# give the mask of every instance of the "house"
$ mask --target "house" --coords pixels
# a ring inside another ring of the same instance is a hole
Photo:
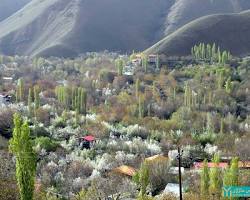
[[[4,106],[8,105],[11,101],[11,97],[12,98],[10,95],[4,94],[0,94],[0,106]]]
[[[145,159],[145,162],[148,163],[165,162],[168,161],[168,157],[162,156],[164,155],[156,155],[149,157]]]
[[[79,144],[80,142],[80,146],[83,150],[84,148],[86,149],[90,149],[94,144],[95,143],[96,139],[95,137],[91,135],[86,135],[88,136],[85,136],[81,138],[80,139]]]
[[[239,168],[244,169],[250,169],[250,161],[239,161],[238,166],[239,164]]]
[[[148,55],[148,63],[152,64],[156,64],[158,61],[158,55],[152,54],[150,55]]]
[[[13,77],[2,77],[2,79],[4,82],[11,83],[13,82]]]
[[[177,197],[181,196],[180,195],[179,188],[179,184],[173,183],[168,183],[165,188],[163,192],[163,194],[172,194]],[[182,186],[182,191],[184,191],[184,189]]]
[[[125,165],[123,165],[119,167],[113,169],[112,172],[115,173],[122,175],[124,175],[130,177],[134,176],[136,173],[136,169],[135,169],[132,167]]]
[[[132,59],[131,63],[132,61],[132,65],[136,66],[140,66],[142,64],[142,60],[137,58],[133,59]]]
[[[203,168],[204,164],[203,162],[194,162],[194,167],[195,169],[199,169]],[[218,167],[224,169],[228,167],[229,166],[228,163],[224,162],[220,162],[218,165]],[[212,162],[208,162],[208,168],[213,168],[217,166],[217,164]]]
[[[179,168],[177,167],[170,167],[169,172],[170,174],[177,175],[179,174]],[[184,167],[181,167],[181,173],[183,174],[185,171]]]
[[[123,71],[123,75],[133,76],[134,74],[134,67],[131,65],[126,65],[125,67],[124,65]]]

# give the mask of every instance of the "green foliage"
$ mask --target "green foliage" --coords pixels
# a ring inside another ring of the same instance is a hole
[[[204,199],[206,199],[209,194],[209,171],[208,164],[207,160],[204,160],[203,165],[202,171],[200,177],[201,175],[201,194]]]
[[[213,144],[215,141],[217,137],[215,133],[208,131],[205,132],[200,134],[194,134],[192,135],[194,140],[196,140],[198,142],[204,147],[207,145],[205,144]]]
[[[137,78],[135,86],[135,90],[136,98],[139,99],[140,85],[140,80],[138,79]]]
[[[142,66],[144,69],[145,73],[147,73],[148,69],[148,59],[147,55],[142,55]]]
[[[33,93],[32,88],[29,88],[28,101],[28,105],[29,117],[32,117],[33,115],[33,104],[32,106],[33,102]]]
[[[147,197],[147,188],[149,185],[150,181],[149,174],[149,170],[147,165],[143,163],[141,166],[139,171],[133,176],[133,180],[138,187],[140,192],[139,191],[138,199],[142,199]]]
[[[10,148],[11,152],[15,155],[16,159],[16,177],[18,184],[20,195],[20,199],[23,200],[32,200],[33,198],[34,185],[36,169],[36,156],[33,150],[30,135],[30,130],[28,125],[27,122],[23,122],[20,115],[15,113],[14,118],[14,125],[15,125],[13,133],[13,137],[10,141]]]
[[[222,184],[221,178],[220,174],[221,176],[221,170],[220,172],[219,165],[220,159],[219,155],[215,154],[213,160],[212,158],[212,162],[214,162],[216,166],[210,169],[209,176],[210,181],[209,192],[211,194],[215,194],[218,198],[221,194],[221,190]]]
[[[34,86],[34,104],[36,111],[40,106],[40,97],[39,96],[40,90],[39,86],[35,85],[37,86]]]
[[[214,45],[213,43],[212,48],[210,44],[199,43],[201,44],[195,45],[195,46],[191,48],[191,53],[194,59],[199,61],[199,60],[203,61],[216,62],[221,64],[224,65],[231,59],[231,55],[229,51],[225,51],[221,52],[220,47],[216,47],[215,43]]]
[[[35,143],[36,147],[38,144],[40,148],[44,149],[49,152],[50,151],[55,151],[56,149],[59,145],[58,143],[47,137],[39,137],[35,139]]]
[[[117,59],[115,63],[117,68],[118,74],[120,76],[123,74],[124,62],[122,59]]]
[[[55,93],[58,100],[65,108],[69,110],[69,109],[74,110],[82,114],[86,114],[87,110],[87,93],[85,89],[80,87],[71,87],[61,86],[57,86],[55,90]]]
[[[139,118],[143,118],[144,116],[144,101],[142,96],[140,94],[138,102],[138,116]]]
[[[226,82],[225,85],[225,89],[227,93],[231,93],[232,89],[232,85],[231,78],[229,77]]]
[[[227,169],[224,175],[224,177],[223,182],[224,186],[237,186],[239,183],[239,173],[238,162],[238,158],[233,158],[231,162],[230,168]]]
[[[18,79],[18,80],[16,92],[16,100],[17,102],[21,102],[24,101],[24,80],[22,78]]]

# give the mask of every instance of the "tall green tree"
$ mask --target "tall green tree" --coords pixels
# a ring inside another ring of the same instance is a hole
[[[139,118],[143,118],[144,116],[144,101],[141,94],[140,96],[139,94],[138,105],[138,116]]]
[[[28,106],[29,116],[32,117],[33,115],[33,93],[32,88],[29,88],[28,101]]]
[[[32,147],[32,144],[30,136],[30,130],[27,122],[23,122],[20,115],[15,113],[14,118],[14,124],[13,137],[10,141],[10,143],[9,147],[11,152],[15,155],[16,159],[16,177],[19,189],[20,195],[20,199],[23,200],[32,200],[33,198],[34,187],[36,168],[36,156],[34,151]]]
[[[237,157],[232,159],[230,167],[227,169],[224,175],[223,184],[225,186],[238,186],[239,184],[239,172],[238,161],[239,161]]]
[[[217,58],[216,44],[214,42],[212,47],[211,54],[211,60],[212,62],[216,62]]]
[[[142,60],[142,65],[144,69],[145,73],[147,73],[148,69],[148,59],[147,55],[143,55]]]
[[[215,154],[212,160],[212,161],[215,165],[214,167],[210,169],[209,177],[210,181],[209,191],[210,195],[213,194],[215,194],[218,199],[221,195],[221,189],[222,185],[221,176],[221,172],[219,168],[219,166],[220,158],[218,154]]]
[[[87,94],[86,89],[85,91],[82,87],[81,92],[81,113],[85,115],[86,115],[87,111]]]
[[[225,89],[227,93],[231,93],[232,89],[232,85],[231,78],[230,76],[226,81],[225,85]]]
[[[24,101],[24,80],[22,78],[18,79],[16,94],[16,100],[17,102],[21,102]]]
[[[117,59],[116,61],[116,65],[119,77],[120,76],[123,74],[124,62],[122,59]]]
[[[160,58],[158,54],[157,53],[156,62],[156,68],[159,69],[160,69]]]
[[[150,183],[149,170],[147,165],[143,163],[140,168],[140,169],[133,177],[133,181],[135,182],[139,189],[139,193],[138,198],[139,199],[147,198],[147,187],[148,187]]]
[[[34,86],[34,103],[35,109],[38,109],[40,106],[40,96],[39,95],[40,91],[39,86],[35,85],[37,86]]]
[[[136,81],[135,88],[136,98],[139,99],[140,83],[140,81],[138,78]]]
[[[208,199],[209,193],[209,172],[208,163],[206,159],[203,163],[203,167],[201,173],[201,183],[200,187],[201,191],[201,195],[203,199]]]

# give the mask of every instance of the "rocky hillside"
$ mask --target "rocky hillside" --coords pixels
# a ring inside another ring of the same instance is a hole
[[[6,54],[38,55],[71,56],[82,52],[91,51],[99,51],[107,49],[111,51],[124,51],[141,50],[154,43],[163,36],[164,30],[162,26],[164,23],[166,14],[171,5],[171,1],[159,0],[151,1],[153,0],[101,0],[70,0],[46,0],[42,1],[38,0],[33,0],[30,4],[4,21],[0,23],[0,51]]]
[[[23,7],[32,0],[0,0],[0,21],[4,20],[5,19],[13,14],[19,10]]]
[[[230,13],[236,13],[240,12],[244,10],[250,9],[250,1],[248,0],[176,0],[174,4],[172,6],[169,13],[168,13],[165,26],[165,35],[168,35],[176,30],[182,26],[194,20],[203,16],[215,14]]]
[[[101,51],[105,50],[125,52],[140,51],[152,45],[164,37],[190,21],[204,15],[219,13],[225,13],[238,12],[245,9],[250,8],[250,0],[244,0],[166,0],[100,0],[32,0],[25,7],[19,10],[9,17],[0,22],[0,53],[11,55],[15,54],[37,56],[35,55],[48,56],[54,56],[67,57],[90,51]],[[0,4],[0,14],[2,9],[7,10],[4,5],[8,5],[13,9],[19,9],[14,5],[23,5],[31,0],[11,0],[12,4],[8,3]],[[6,0],[0,0],[4,2],[9,2]]]
[[[191,47],[201,42],[208,43],[215,43],[219,45],[222,49],[229,50],[235,55],[246,55],[250,53],[250,40],[249,36],[250,32],[250,11],[246,11],[238,14],[227,14],[213,15],[205,17],[195,20],[179,29],[173,33],[166,37],[146,51],[148,53],[156,53],[163,54],[171,56],[180,55],[178,56],[186,55],[190,55],[191,51]]]

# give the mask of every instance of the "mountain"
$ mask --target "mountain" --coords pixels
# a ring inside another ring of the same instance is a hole
[[[10,16],[16,12],[32,0],[0,0],[0,21],[4,20],[5,19]]]
[[[181,56],[190,55],[191,51],[191,47],[201,42],[208,43],[215,43],[221,47],[221,49],[229,50],[234,55],[246,55],[250,53],[250,10],[235,14],[220,14],[203,17],[193,21],[187,24],[181,28],[166,37],[145,51],[147,53],[153,53],[164,54],[170,56]]]
[[[13,5],[13,9],[18,9],[17,5],[20,5],[32,1],[6,19],[0,22],[0,53],[11,55],[52,56],[66,57],[75,56],[81,53],[92,51],[100,51],[104,50],[119,51],[123,53],[135,51],[140,51],[154,44],[162,38],[171,33],[188,22],[201,16],[216,13],[228,13],[237,12],[250,8],[250,0],[135,0],[34,0],[0,0],[0,2],[12,2],[10,3],[0,4],[0,11],[5,7],[2,5]]]
[[[176,30],[182,26],[194,20],[203,16],[215,14],[230,13],[238,13],[245,10],[250,9],[250,1],[248,0],[176,0],[174,4],[172,6],[169,13],[168,13],[165,24],[165,35],[168,35]]]
[[[154,43],[160,38],[164,36],[164,29],[161,24],[164,24],[166,13],[172,4],[170,0],[135,0],[70,0],[34,0],[24,8],[0,23],[0,52],[10,55],[17,54],[27,55],[58,56],[73,56],[86,51],[101,51],[107,49],[111,51],[121,51],[123,52],[135,50],[141,50]]]

